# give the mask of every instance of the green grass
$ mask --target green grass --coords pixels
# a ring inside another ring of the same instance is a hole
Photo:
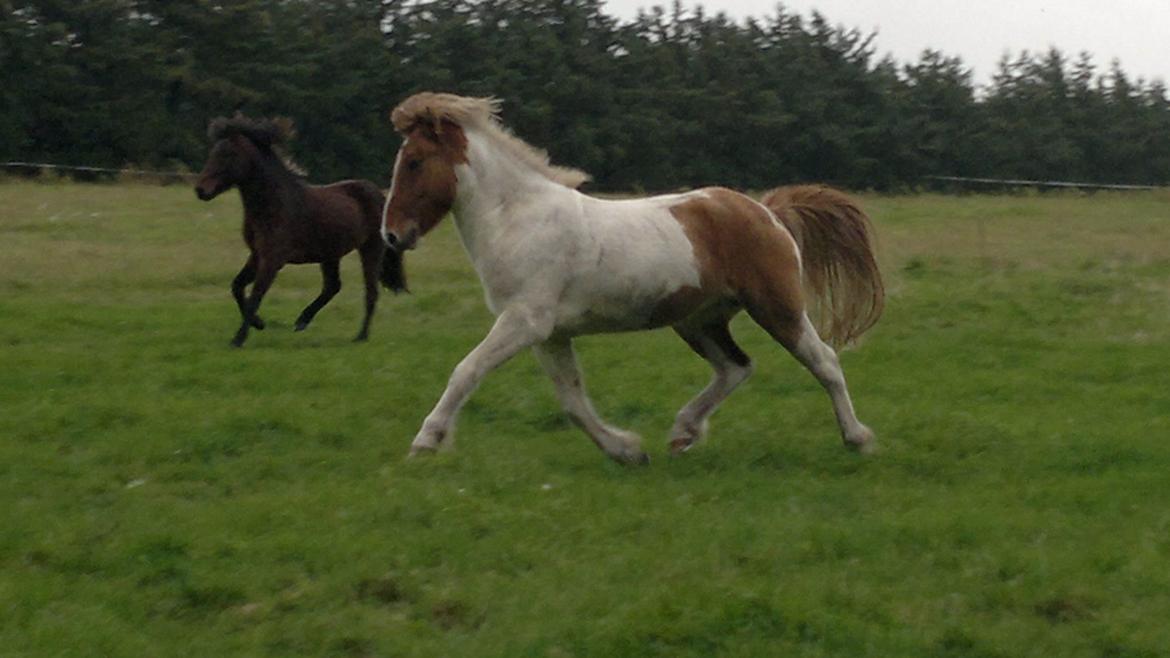
[[[890,295],[887,313],[862,346],[842,356],[860,416],[878,432],[882,451],[866,459],[841,449],[828,400],[809,375],[744,317],[734,327],[757,372],[715,415],[709,442],[678,460],[666,457],[665,435],[678,408],[707,382],[708,370],[670,331],[590,338],[579,345],[592,396],[606,418],[642,433],[654,463],[642,469],[613,465],[564,419],[534,359],[525,353],[490,376],[460,416],[457,452],[406,462],[408,443],[457,362],[491,325],[477,281],[448,223],[407,259],[413,295],[383,298],[368,345],[351,344],[362,310],[356,257],[343,264],[344,290],[305,333],[293,334],[292,321],[320,286],[316,267],[288,267],[262,308],[270,329],[254,333],[243,351],[227,347],[238,317],[226,286],[244,260],[235,195],[201,205],[187,187],[0,183],[0,656],[1157,656],[1170,643],[1170,197],[1166,193],[984,197],[865,197],[879,230]]]

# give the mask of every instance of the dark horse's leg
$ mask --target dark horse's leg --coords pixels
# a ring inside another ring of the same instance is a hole
[[[298,318],[295,327],[295,331],[303,331],[310,323],[318,312],[341,290],[341,283],[339,275],[339,260],[329,260],[321,262],[320,267],[323,278],[323,285],[321,293],[304,309]]]
[[[365,290],[365,314],[361,328],[354,340],[358,342],[364,341],[368,338],[369,328],[379,295],[379,276],[382,266],[382,260],[385,248],[379,236],[372,238],[359,248],[364,278]]]
[[[236,347],[242,346],[247,337],[249,329],[258,319],[256,314],[263,297],[274,280],[277,272],[281,265],[275,262],[261,257],[258,261],[256,269],[256,277],[250,294],[244,304],[244,319],[231,344]]]
[[[244,291],[247,286],[255,280],[256,276],[256,258],[254,253],[252,253],[245,264],[232,282],[231,287],[232,294],[243,317],[248,317],[245,308],[245,298]],[[252,327],[262,331],[265,327],[264,321],[257,316],[252,317]]]

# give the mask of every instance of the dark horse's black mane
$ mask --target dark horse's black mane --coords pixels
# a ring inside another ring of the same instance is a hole
[[[253,119],[238,113],[233,117],[220,117],[212,120],[209,125],[208,136],[213,142],[239,135],[247,139],[262,151],[274,154],[290,172],[302,178],[307,176],[306,171],[290,158],[282,147],[295,137],[295,129],[291,119],[280,117],[272,119]]]

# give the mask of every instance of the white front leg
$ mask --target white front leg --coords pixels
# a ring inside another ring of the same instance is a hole
[[[426,418],[418,433],[412,442],[410,454],[414,455],[420,452],[434,452],[444,441],[452,444],[454,423],[458,411],[486,374],[500,365],[525,348],[544,340],[551,334],[553,322],[551,313],[542,313],[518,309],[507,309],[500,315],[487,335],[456,367],[441,398]]]

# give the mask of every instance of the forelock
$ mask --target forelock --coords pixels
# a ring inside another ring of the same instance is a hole
[[[218,117],[209,122],[208,137],[214,143],[234,136],[243,136],[257,146],[271,152],[293,174],[302,177],[307,177],[307,172],[289,156],[283,146],[295,136],[294,124],[291,119],[284,117],[277,117],[269,119],[253,119],[238,113],[232,117]]]
[[[237,135],[245,137],[260,146],[274,146],[284,144],[291,140],[294,135],[293,123],[290,119],[279,117],[271,119],[253,119],[240,114],[230,117],[219,117],[214,119],[209,123],[208,136],[211,141],[217,141]]]
[[[473,128],[519,159],[527,163],[551,180],[567,187],[576,188],[590,179],[589,175],[577,169],[552,165],[545,150],[532,146],[515,135],[502,124],[499,117],[502,101],[493,97],[465,97],[448,93],[422,92],[410,96],[391,111],[391,121],[398,132],[405,135],[421,124],[439,131],[442,122],[449,121],[465,128]]]
[[[391,111],[391,121],[398,132],[405,134],[421,122],[435,127],[443,121],[449,121],[461,125],[488,124],[498,122],[501,100],[490,97],[464,97],[448,93],[422,92],[409,97]]]

